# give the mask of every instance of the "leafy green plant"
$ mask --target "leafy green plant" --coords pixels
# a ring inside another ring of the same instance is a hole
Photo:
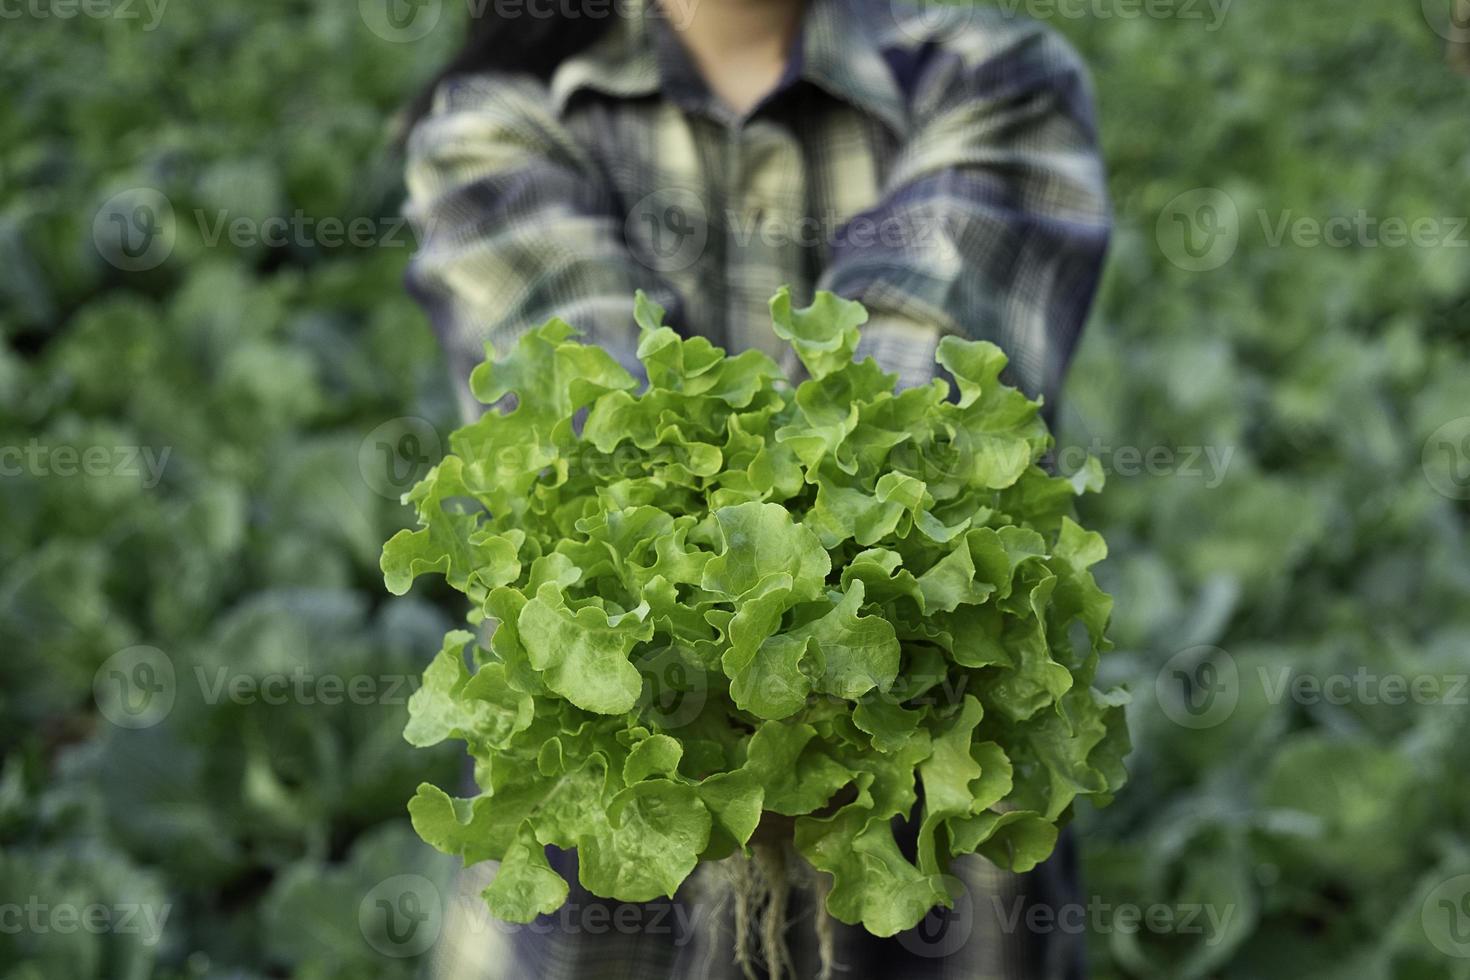
[[[578,849],[582,884],[598,895],[636,902],[671,894],[700,862],[725,858],[747,846],[765,816],[794,818],[794,850],[833,879],[826,907],[835,918],[890,936],[951,901],[942,875],[951,857],[976,852],[1005,867],[1026,871],[1049,854],[1076,798],[1107,799],[1124,781],[1123,695],[1091,687],[1112,605],[1088,569],[1106,554],[1102,538],[1071,521],[1074,496],[1100,484],[1095,468],[1067,481],[1038,466],[1051,442],[1038,405],[998,379],[1007,359],[994,344],[945,338],[935,359],[955,379],[955,400],[944,380],[896,394],[893,376],[854,355],[865,310],[828,293],[795,310],[785,289],[771,301],[774,331],[793,346],[810,378],[792,387],[769,356],[753,350],[731,357],[702,338],[684,339],[662,322],[663,311],[640,294],[635,310],[647,387],[557,319],[527,334],[502,361],[489,355],[470,380],[477,399],[496,408],[450,436],[451,453],[408,494],[421,526],[390,539],[381,560],[388,589],[403,594],[416,576],[437,572],[472,601],[472,622],[497,624],[484,645],[470,631],[451,631],[411,702],[407,738],[418,746],[463,738],[475,760],[481,795],[460,801],[425,783],[409,805],[415,828],[430,843],[469,862],[502,861],[486,897],[496,915],[521,922],[561,906],[569,886],[547,863],[542,845]],[[901,853],[892,825],[918,804],[923,789],[916,864]]]

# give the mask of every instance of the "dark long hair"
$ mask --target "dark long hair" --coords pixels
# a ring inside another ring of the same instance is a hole
[[[500,12],[496,0],[470,0],[465,44],[442,70],[406,106],[400,120],[400,135],[405,136],[415,123],[430,110],[435,89],[444,81],[453,76],[487,70],[529,74],[546,82],[563,61],[589,47],[610,29],[617,15],[612,8],[595,15],[584,9],[569,9],[565,3],[547,4],[533,14],[534,3],[517,3],[511,12]]]

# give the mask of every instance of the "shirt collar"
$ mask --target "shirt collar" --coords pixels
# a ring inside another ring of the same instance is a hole
[[[908,113],[905,99],[869,25],[874,14],[847,0],[810,0],[802,28],[800,76],[832,95],[879,119],[901,137],[908,133]]]
[[[677,37],[675,26],[655,0],[630,0],[614,28],[585,51],[566,60],[552,75],[551,93],[557,112],[563,112],[574,94],[585,89],[624,99],[664,94],[684,106],[712,101],[706,86]],[[879,119],[901,138],[908,133],[908,114],[903,96],[875,38],[866,27],[864,17],[849,0],[809,0],[791,61],[777,89],[777,93],[803,80]],[[696,0],[679,0],[684,6]]]

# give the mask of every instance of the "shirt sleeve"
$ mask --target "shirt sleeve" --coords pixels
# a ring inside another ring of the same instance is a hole
[[[944,333],[994,341],[1010,356],[1009,380],[1030,394],[1054,402],[1097,286],[1109,236],[1110,216],[1088,81],[1081,59],[1056,34],[1035,25],[1002,46],[968,58],[963,47],[934,52],[918,70],[911,105],[911,128],[876,205],[851,221],[823,276],[822,287],[865,303],[872,317],[862,348],[907,385],[927,382],[934,372],[933,352]]]
[[[633,291],[642,288],[677,316],[674,294],[627,249],[622,218],[609,185],[595,160],[553,114],[547,88],[529,77],[473,76],[449,80],[436,95],[434,107],[410,135],[406,173],[409,213],[420,242],[407,274],[409,291],[423,304],[446,355],[468,414],[476,409],[466,387],[471,369],[484,358],[486,341],[500,354],[509,349],[521,334],[556,316],[583,330],[587,342],[602,345],[635,374],[637,331],[632,316]]]

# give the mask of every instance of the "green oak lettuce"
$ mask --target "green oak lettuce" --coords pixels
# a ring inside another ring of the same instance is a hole
[[[407,496],[419,526],[394,535],[381,556],[387,588],[402,594],[417,576],[436,572],[471,600],[474,631],[451,631],[412,699],[406,737],[417,746],[461,738],[474,758],[480,796],[458,800],[425,782],[409,805],[414,826],[427,842],[468,862],[499,860],[499,874],[485,895],[495,915],[522,922],[563,904],[569,885],[546,863],[544,845],[578,849],[581,882],[596,895],[636,902],[671,894],[698,864],[743,851],[765,813],[794,817],[794,849],[832,880],[827,909],[839,919],[890,936],[951,901],[944,874],[951,857],[975,852],[1008,869],[1027,870],[1047,856],[1079,796],[1105,802],[1124,780],[1123,695],[1092,687],[1112,603],[1089,571],[1106,553],[1101,537],[1073,523],[1073,498],[1100,483],[1096,466],[1069,480],[1049,475],[1039,464],[1052,442],[1035,403],[999,380],[1007,359],[993,344],[944,338],[936,358],[951,378],[901,392],[872,359],[855,360],[863,307],[828,294],[797,310],[784,290],[771,302],[773,328],[803,362],[808,378],[793,386],[763,352],[728,355],[702,338],[685,339],[662,323],[663,311],[640,295],[635,306],[646,385],[555,319],[473,372],[471,389],[491,410],[450,437],[450,452]],[[918,853],[907,857],[893,834],[896,819],[918,818]]]

